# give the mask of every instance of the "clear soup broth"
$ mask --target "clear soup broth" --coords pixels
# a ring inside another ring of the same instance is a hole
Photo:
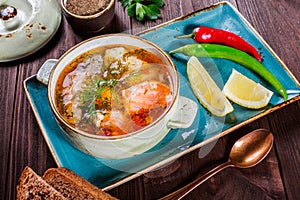
[[[165,63],[155,55],[149,51],[132,46],[126,45],[108,45],[93,49],[79,56],[67,65],[59,77],[55,90],[55,97],[57,109],[67,122],[78,129],[91,133],[100,135],[113,136],[120,135],[136,131],[148,125],[158,119],[171,104],[174,97],[170,74]]]

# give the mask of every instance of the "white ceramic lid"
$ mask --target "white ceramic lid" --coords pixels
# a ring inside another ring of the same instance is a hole
[[[15,60],[26,56],[33,53],[45,45],[52,37],[56,33],[61,21],[61,13],[60,6],[56,0],[0,0],[0,42],[1,46],[0,51],[0,62],[5,62]]]

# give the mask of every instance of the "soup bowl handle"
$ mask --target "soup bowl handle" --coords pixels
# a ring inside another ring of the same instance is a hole
[[[49,59],[45,61],[45,62],[40,68],[37,73],[37,80],[46,85],[48,85],[48,80],[49,82],[50,75],[53,69],[58,61],[57,59]]]
[[[183,128],[187,128],[191,126],[196,116],[198,108],[197,104],[192,100],[188,98],[181,96],[180,95],[178,100],[179,100],[177,108],[172,118],[166,124],[168,128],[173,129]]]

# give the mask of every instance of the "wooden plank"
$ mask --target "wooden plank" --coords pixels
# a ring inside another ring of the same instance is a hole
[[[280,161],[280,169],[286,190],[287,195],[288,199],[298,199],[300,195],[300,191],[299,189],[300,183],[300,179],[297,177],[300,177],[300,159],[299,161],[300,153],[300,139],[299,135],[300,131],[300,101],[299,101],[287,106],[283,109],[277,111],[272,115],[270,116],[269,121],[272,127],[272,130],[275,134],[275,138],[276,142],[275,145],[277,154]],[[298,113],[298,115],[296,114],[291,115],[291,113]],[[282,119],[288,119],[283,121]]]
[[[17,67],[15,67],[11,64],[4,63],[0,63],[0,86],[1,84],[0,91],[0,121],[1,133],[0,148],[1,146],[0,155],[0,172],[1,176],[0,193],[0,199],[4,199],[6,193],[10,186],[7,182],[8,177],[8,173],[10,169],[9,162],[9,155],[11,147],[12,130],[11,128],[13,121],[13,115],[15,96],[15,92],[17,76]]]

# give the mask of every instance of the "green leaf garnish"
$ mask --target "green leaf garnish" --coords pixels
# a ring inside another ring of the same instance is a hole
[[[160,10],[164,3],[163,0],[118,0],[120,1],[123,8],[126,8],[127,6],[127,12],[128,16],[134,17],[139,21],[145,21],[143,20],[148,19],[152,20],[157,19],[160,17],[161,17],[160,12]]]
[[[147,18],[152,19],[150,20],[156,19],[160,17],[160,9],[156,6],[153,4],[152,4],[148,6],[145,6],[145,13]]]

